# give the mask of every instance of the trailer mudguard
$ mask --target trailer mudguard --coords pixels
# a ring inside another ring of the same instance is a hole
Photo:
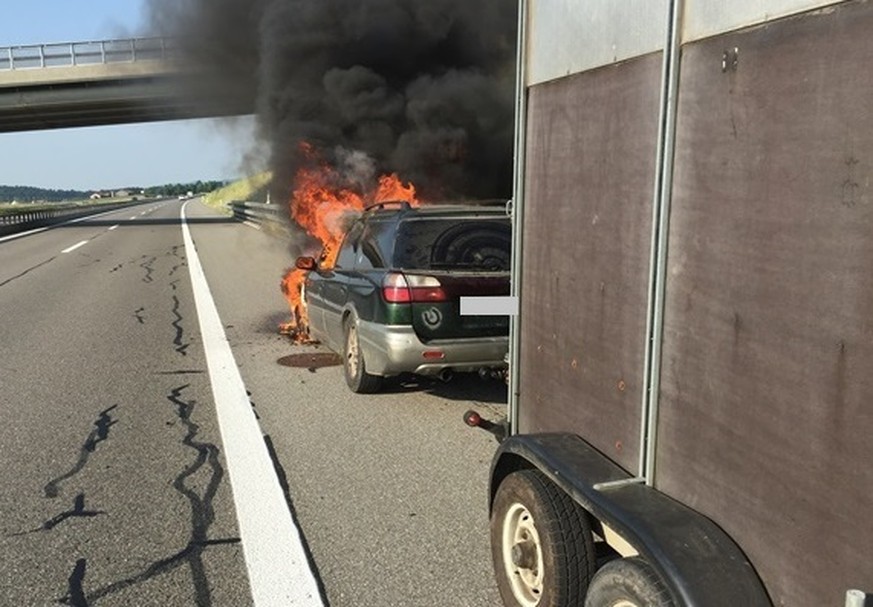
[[[708,518],[651,487],[641,483],[620,484],[598,488],[599,484],[632,479],[628,473],[578,436],[568,433],[514,435],[502,443],[492,462],[490,497],[492,506],[497,487],[506,475],[521,468],[537,468],[597,519],[608,525],[625,538],[658,572],[670,591],[677,607],[772,607],[772,602],[752,565],[739,547],[724,531]]]

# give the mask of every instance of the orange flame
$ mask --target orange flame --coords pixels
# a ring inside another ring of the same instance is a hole
[[[290,204],[291,216],[296,223],[322,244],[322,251],[318,261],[320,267],[328,268],[334,265],[345,230],[348,218],[363,211],[367,202],[374,203],[394,201],[405,201],[417,206],[418,202],[413,184],[404,184],[396,174],[382,175],[373,191],[360,194],[345,185],[346,181],[337,170],[320,160],[311,145],[304,143],[300,149],[312,165],[300,168],[295,176],[294,188]],[[292,312],[292,320],[280,327],[281,332],[288,334],[298,342],[305,343],[311,341],[308,336],[308,319],[301,295],[302,285],[308,271],[292,268],[282,277],[281,288]]]

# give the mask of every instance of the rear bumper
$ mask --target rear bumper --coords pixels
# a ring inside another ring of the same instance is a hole
[[[387,376],[408,372],[424,375],[435,375],[447,368],[458,372],[475,371],[484,368],[503,368],[507,365],[505,359],[509,344],[508,336],[443,340],[435,340],[424,344],[411,327],[387,325],[367,322],[359,322],[359,338],[368,373]],[[444,355],[438,359],[426,359],[423,353],[438,351]]]

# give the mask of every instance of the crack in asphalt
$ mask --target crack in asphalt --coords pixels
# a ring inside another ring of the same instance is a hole
[[[145,317],[141,314],[145,311],[145,307],[141,307],[136,310],[135,309],[134,315],[137,320],[140,324],[145,324]]]
[[[239,544],[241,540],[237,537],[231,537],[190,543],[180,551],[168,557],[154,562],[140,573],[123,579],[91,592],[85,594],[82,584],[85,572],[85,559],[79,559],[70,578],[69,590],[67,595],[58,599],[57,603],[68,605],[72,607],[88,607],[88,600],[95,601],[133,586],[148,581],[158,575],[170,572],[183,565],[195,550],[200,552],[209,546],[232,545]],[[207,598],[204,603],[199,596],[195,599],[197,607],[211,607],[211,599]]]
[[[138,266],[142,268],[146,271],[146,275],[142,278],[142,282],[149,283],[153,282],[152,273],[155,271],[152,265],[158,258],[154,256],[150,257],[144,256],[140,259],[145,259],[145,261]]]
[[[172,390],[167,399],[176,406],[176,414],[184,425],[187,431],[182,443],[197,452],[193,462],[181,472],[173,482],[173,488],[187,498],[191,506],[192,534],[187,549],[189,553],[184,558],[189,564],[194,582],[198,605],[211,605],[209,586],[201,556],[205,542],[208,542],[208,531],[215,518],[213,500],[224,475],[224,471],[219,460],[219,448],[213,443],[195,441],[200,426],[190,419],[197,402],[182,400],[182,392],[191,385],[185,384]],[[184,483],[191,476],[207,465],[211,474],[202,497]]]
[[[206,372],[204,370],[188,369],[182,369],[184,370],[164,371],[157,371],[152,374],[159,375],[181,375],[198,374],[202,374]]]
[[[194,586],[196,607],[211,607],[212,599],[203,559],[203,552],[210,546],[240,544],[239,537],[208,539],[208,533],[215,517],[213,500],[225,473],[219,459],[219,449],[215,444],[196,440],[200,427],[191,418],[197,402],[182,399],[183,393],[191,384],[185,384],[172,389],[166,398],[175,406],[175,412],[185,429],[185,435],[180,442],[196,452],[194,460],[182,470],[172,483],[175,490],[188,500],[191,510],[191,536],[185,547],[168,557],[155,561],[139,573],[87,592],[83,588],[86,564],[84,559],[78,560],[70,578],[68,594],[58,599],[58,603],[79,607],[87,607],[89,601],[93,602],[186,565],[190,568]],[[186,481],[205,467],[212,473],[202,495],[186,485]]]
[[[46,531],[50,531],[63,522],[71,518],[91,518],[107,513],[99,510],[85,510],[85,497],[84,493],[80,493],[74,498],[73,509],[65,511],[46,521],[39,527],[27,531],[7,535],[7,537],[16,537]]]
[[[190,342],[184,344],[182,340],[184,333],[184,329],[182,325],[183,318],[179,311],[180,303],[178,296],[174,294],[172,297],[173,303],[172,312],[176,318],[171,324],[175,329],[176,333],[173,342],[176,347],[175,350],[184,356],[187,356],[187,349],[191,346]]]
[[[118,405],[116,404],[100,412],[97,419],[94,423],[95,428],[91,432],[81,447],[79,457],[75,465],[66,473],[50,481],[45,485],[44,489],[45,497],[52,498],[58,497],[59,485],[64,481],[72,477],[82,470],[87,463],[91,453],[95,451],[99,443],[108,439],[110,427],[115,424],[118,420],[113,420],[110,414]]]
[[[173,276],[180,268],[187,266],[184,255],[180,256],[179,251],[184,249],[184,243],[179,245],[174,245],[171,250],[170,254],[180,260],[180,263],[173,266],[169,273],[169,276]]]
[[[51,262],[57,258],[57,256],[53,256],[47,260],[40,263],[25,270],[17,275],[9,278],[0,283],[0,288],[8,284],[17,279],[22,277],[35,270]]]
[[[87,563],[86,559],[80,557],[77,561],[72,573],[68,579],[68,595],[63,602],[74,607],[88,607],[88,603],[83,588],[83,584],[86,573]]]

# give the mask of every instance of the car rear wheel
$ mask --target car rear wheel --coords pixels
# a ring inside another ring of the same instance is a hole
[[[381,377],[369,374],[366,370],[366,364],[360,346],[357,318],[353,314],[345,322],[344,374],[348,386],[354,393],[375,393],[381,386]]]

